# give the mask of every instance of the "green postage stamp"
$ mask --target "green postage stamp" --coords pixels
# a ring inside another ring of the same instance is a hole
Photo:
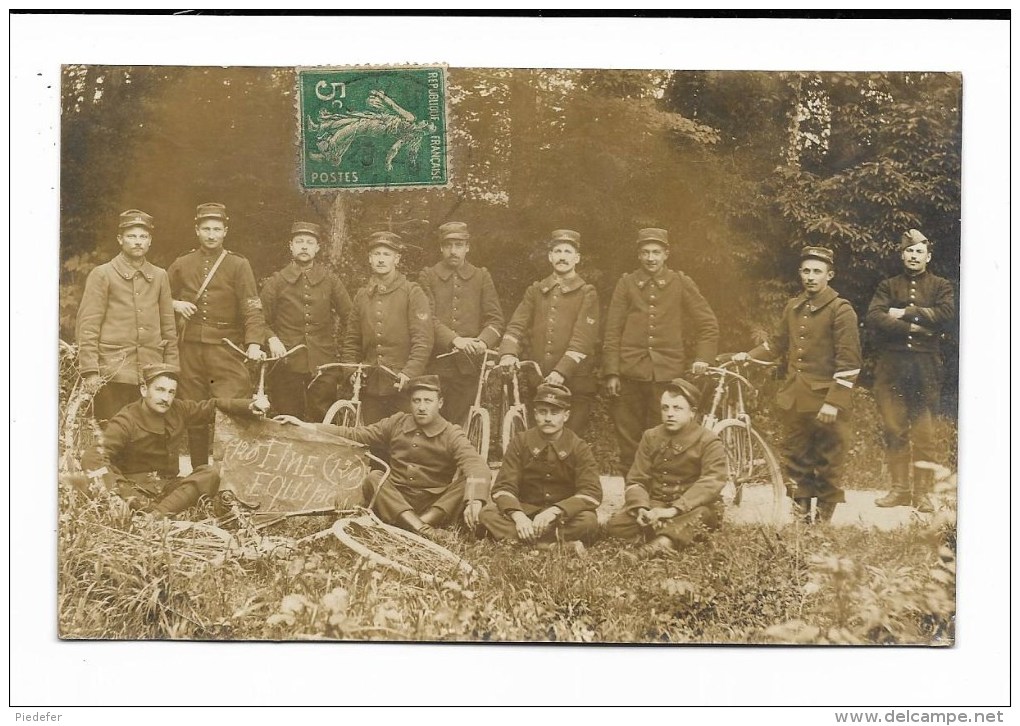
[[[372,189],[446,186],[449,181],[447,124],[446,69],[441,66],[398,67],[298,68],[299,135],[302,185],[307,189]]]

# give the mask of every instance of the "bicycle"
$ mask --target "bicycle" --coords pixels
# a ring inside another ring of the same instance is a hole
[[[264,404],[263,409],[269,411],[269,399],[266,393],[266,389],[265,382],[267,365],[284,359],[296,352],[306,347],[305,344],[298,344],[281,355],[277,356],[265,356],[258,359],[259,367],[259,382],[255,393],[252,398],[254,400]],[[234,350],[239,353],[247,359],[247,352],[234,343],[229,339],[225,337],[221,339],[223,343]]]
[[[496,362],[489,359],[493,357],[498,358],[499,352],[487,349],[483,353],[479,371],[478,383],[474,401],[469,410],[465,429],[469,440],[477,452],[488,462],[491,442],[491,416],[489,410],[482,405],[483,392],[486,388],[489,375],[496,366]],[[436,360],[454,355],[460,351],[452,351],[436,356]]]
[[[711,405],[702,418],[701,425],[717,434],[726,450],[728,469],[727,489],[732,487],[732,494],[723,496],[735,507],[739,507],[749,499],[749,504],[757,503],[764,499],[770,499],[769,520],[777,525],[785,519],[786,489],[778,458],[763,437],[754,427],[746,406],[746,401],[757,395],[756,387],[744,376],[729,369],[739,364],[733,361],[728,361],[718,366],[707,368],[707,374],[717,379]],[[750,359],[746,362],[764,366],[775,365],[769,362]],[[753,487],[754,495],[745,497]]]
[[[380,364],[352,363],[328,363],[317,366],[316,375],[309,384],[309,388],[325,371],[336,368],[351,368],[356,369],[351,379],[352,385],[352,399],[339,399],[331,405],[324,416],[322,423],[348,427],[362,426],[364,422],[362,415],[361,390],[364,386],[365,370],[374,367],[383,371],[395,379],[400,378],[398,374],[389,368]]]
[[[503,391],[503,407],[505,411],[501,421],[501,439],[502,453],[505,455],[511,441],[515,435],[528,429],[528,412],[526,404],[522,402],[520,392],[520,370],[525,369],[533,370],[540,378],[544,377],[538,362],[525,360],[519,362],[512,368],[508,380],[504,380]]]

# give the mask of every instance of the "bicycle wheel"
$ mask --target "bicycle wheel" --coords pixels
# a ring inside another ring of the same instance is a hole
[[[354,402],[347,400],[338,400],[328,409],[323,419],[323,423],[332,424],[347,427],[353,427],[357,425],[357,407]]]
[[[506,414],[502,422],[501,439],[502,451],[504,456],[508,448],[511,440],[519,433],[524,432],[527,428],[527,421],[521,408],[513,407]]]
[[[776,456],[757,430],[739,421],[729,420],[720,423],[715,429],[726,451],[728,468],[728,488],[732,487],[732,506],[741,509],[746,517],[781,524],[784,517],[786,495],[782,472]]]
[[[487,410],[479,408],[472,408],[469,414],[467,429],[467,435],[472,445],[484,460],[488,461],[489,450],[491,435],[491,428],[489,412]]]
[[[361,556],[377,564],[405,574],[420,577],[428,582],[444,583],[464,579],[470,580],[478,575],[473,567],[459,556],[438,544],[418,535],[384,523],[369,512],[357,516],[340,518],[332,527],[332,533],[343,544]]]

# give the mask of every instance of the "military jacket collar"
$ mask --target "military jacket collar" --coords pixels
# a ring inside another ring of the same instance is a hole
[[[126,280],[131,280],[139,271],[149,283],[153,281],[155,274],[156,267],[146,260],[139,268],[132,267],[122,254],[118,254],[112,261],[112,266],[117,273]]]
[[[796,309],[806,304],[810,311],[814,312],[824,307],[834,300],[838,298],[838,293],[830,287],[828,287],[813,298],[809,298],[807,294],[802,292],[798,297],[794,299],[794,308]]]
[[[548,445],[553,447],[559,460],[565,460],[570,454],[573,447],[573,442],[571,437],[576,436],[568,429],[563,429],[560,435],[556,440],[551,442],[546,440],[537,429],[534,427],[529,429],[525,433],[525,445],[532,454],[537,457]]]
[[[147,432],[154,434],[163,434],[165,431],[166,416],[158,414],[149,409],[140,399],[124,409],[125,412],[130,414],[137,426]],[[174,405],[171,404],[171,411]]]
[[[662,423],[653,429],[655,436],[656,449],[661,450],[665,448],[670,448],[679,453],[693,446],[701,437],[704,431],[703,427],[695,421],[691,421],[675,434],[668,432]]]
[[[654,277],[647,273],[642,267],[633,273],[637,287],[643,290],[647,286],[651,284],[659,288],[663,288],[677,278],[677,274],[673,271],[665,267]]]
[[[547,294],[558,285],[564,293],[569,293],[582,287],[586,284],[582,277],[576,274],[571,279],[564,281],[560,281],[555,274],[551,274],[540,282],[540,289],[543,294]]]
[[[325,272],[322,266],[313,263],[311,267],[306,270],[302,268],[296,263],[292,261],[281,270],[281,275],[288,283],[293,284],[297,283],[303,273],[312,285],[316,285],[325,278]]]
[[[461,279],[466,280],[470,279],[478,269],[466,260],[463,265],[455,270],[444,263],[440,262],[433,266],[433,272],[444,282],[448,280],[455,271]]]
[[[405,413],[404,421],[400,424],[399,431],[403,434],[408,434],[418,430],[422,431],[428,438],[434,438],[443,432],[451,424],[441,417],[437,417],[434,421],[425,426],[421,426],[417,423],[412,414]]]
[[[392,282],[384,284],[380,282],[375,278],[371,278],[367,286],[367,290],[369,294],[388,294],[406,285],[406,276],[402,273],[397,273]]]

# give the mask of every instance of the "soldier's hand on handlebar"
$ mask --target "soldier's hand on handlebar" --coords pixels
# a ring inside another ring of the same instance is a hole
[[[739,352],[733,354],[731,358],[732,361],[740,363],[750,360],[750,356],[748,352]]]
[[[544,378],[544,382],[555,385],[564,385],[565,379],[562,374],[557,371],[553,370]]]
[[[396,390],[401,391],[405,388],[410,379],[407,375],[402,372],[398,374],[397,379],[393,386]]]
[[[283,342],[278,337],[274,336],[269,339],[268,342],[269,351],[271,356],[279,358],[285,356],[287,353],[287,349]]]
[[[264,360],[266,356],[258,343],[251,343],[247,348],[246,355],[249,360],[256,361]]]
[[[265,394],[256,394],[249,405],[249,410],[256,415],[260,416],[264,416],[270,407],[270,402],[268,398]]]
[[[699,376],[704,375],[707,371],[709,367],[709,363],[702,361],[695,361],[692,365],[691,371],[693,375]]]
[[[501,356],[499,364],[504,373],[505,374],[509,374],[513,368],[517,367],[519,363],[519,359],[515,356],[511,354]]]

